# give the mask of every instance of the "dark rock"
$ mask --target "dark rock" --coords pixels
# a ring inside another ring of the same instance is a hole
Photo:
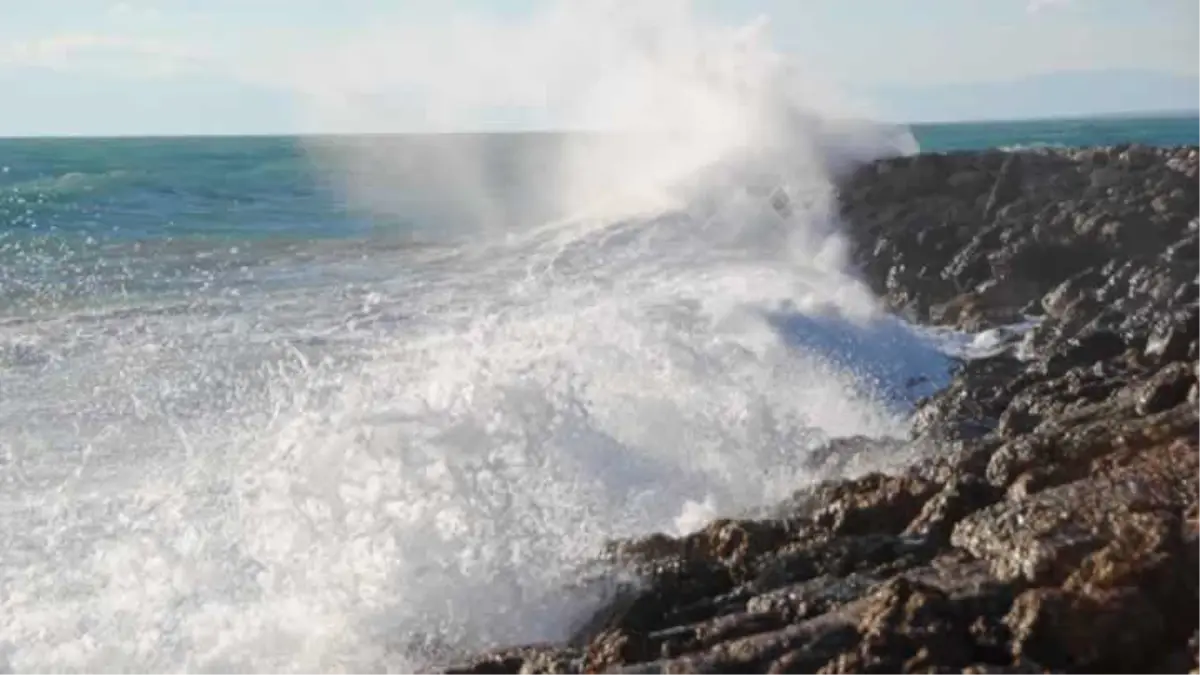
[[[1112,478],[1096,479],[1049,489],[1017,501],[1002,502],[973,513],[957,524],[950,542],[991,563],[996,576],[1001,579],[1021,579],[1034,584],[1051,584],[1064,582],[1088,555],[1125,535],[1125,528],[1152,528],[1170,522],[1173,514],[1188,501],[1187,490],[1152,474],[1131,472]],[[1148,513],[1146,523],[1135,519],[1122,521],[1120,515]]]
[[[999,208],[1011,202],[1020,193],[1021,179],[1021,155],[1013,154],[1006,158],[1000,169],[999,175],[986,201],[983,216],[985,220],[991,220]]]
[[[1120,183],[1125,177],[1125,173],[1119,169],[1114,167],[1103,167],[1093,171],[1091,177],[1091,183],[1092,187],[1102,189],[1110,188]]]
[[[974,647],[968,624],[964,623],[954,602],[938,588],[900,577],[881,586],[867,598],[858,627],[860,641],[855,648],[842,653],[820,671],[828,673],[894,672],[924,671],[932,667],[947,668],[963,668],[974,660]]]
[[[1127,347],[1126,341],[1119,335],[1111,331],[1099,330],[1071,338],[1063,348],[1052,354],[1046,363],[1046,369],[1052,373],[1060,373],[1082,365],[1089,365],[1116,357],[1124,353]]]
[[[1087,595],[1054,589],[1033,589],[1019,597],[1006,621],[1012,632],[1014,657],[1027,659],[1052,669],[1070,668],[1084,672],[1139,672],[1147,664],[1162,657],[1155,650],[1160,648],[1165,634],[1163,617],[1147,599],[1132,588]]]
[[[946,486],[925,504],[921,512],[909,525],[904,533],[928,538],[932,541],[942,544],[948,543],[954,527],[962,518],[996,501],[1000,496],[997,490],[983,479],[969,474],[960,477],[952,483]]]
[[[1044,417],[1033,412],[1031,408],[1031,401],[1019,401],[1015,398],[1000,418],[997,431],[1002,436],[1009,437],[1018,436],[1034,430],[1043,422]]]
[[[1188,351],[1191,344],[1197,341],[1197,335],[1200,330],[1200,318],[1194,307],[1178,316],[1167,317],[1156,323],[1147,339],[1144,352],[1146,357],[1156,364],[1182,360],[1188,357]]]
[[[602,654],[588,661],[588,672],[637,673],[706,673],[729,672],[790,672],[794,669],[814,670],[857,639],[855,625],[845,618],[831,614],[776,630],[757,634],[722,643],[694,654],[615,667],[620,659],[604,660]]]
[[[842,577],[858,572],[880,573],[908,569],[928,562],[935,552],[926,540],[886,535],[866,535],[827,538],[795,544],[762,559],[758,565],[757,573],[748,586],[751,591],[759,594],[788,585],[807,581],[820,576]]]
[[[1165,367],[1148,380],[1140,389],[1137,395],[1136,411],[1142,415],[1148,415],[1168,410],[1186,401],[1189,391],[1196,383],[1194,371],[1191,365],[1183,362],[1174,362]]]
[[[911,434],[916,438],[929,438],[941,440],[964,440],[981,437],[996,427],[1000,416],[1007,407],[1010,397],[1004,385],[1024,369],[1022,362],[1006,354],[999,356],[971,361],[965,364],[947,388],[919,404],[913,419]]]
[[[880,474],[872,474],[845,484],[845,489],[836,492],[827,506],[816,514],[816,521],[836,534],[847,535],[874,534],[896,534],[903,530],[920,511],[926,501],[934,494],[937,487],[921,479],[904,476],[887,476]]]
[[[1090,268],[1065,280],[1045,295],[1040,301],[1043,309],[1048,316],[1056,318],[1063,318],[1073,306],[1077,306],[1081,300],[1102,286],[1104,278],[1095,268]]]
[[[946,182],[949,187],[967,194],[972,194],[976,192],[987,183],[988,177],[986,173],[979,170],[967,168],[959,171],[948,177]]]
[[[1178,263],[1195,262],[1200,255],[1200,236],[1191,234],[1167,246],[1160,255],[1162,261],[1169,264]],[[1186,304],[1190,300],[1193,304],[1197,299],[1193,283],[1191,286],[1193,291],[1188,298],[1183,299],[1179,306]]]
[[[867,573],[852,573],[843,577],[824,574],[799,583],[779,587],[751,598],[746,605],[747,612],[764,613],[785,617],[788,621],[798,621],[827,612],[837,606],[849,603],[859,599],[880,582],[879,578]]]

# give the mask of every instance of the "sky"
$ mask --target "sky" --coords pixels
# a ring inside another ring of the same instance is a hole
[[[621,13],[655,15],[638,24],[575,11],[583,0],[556,5],[548,0],[49,0],[6,5],[0,35],[0,136],[308,133],[332,131],[494,130],[570,126],[561,103],[598,81],[621,93],[610,64],[645,36],[635,26],[653,25],[670,36],[659,41],[695,60],[703,50],[673,24],[689,21],[736,36],[747,26],[806,77],[806,95],[839,98],[870,117],[900,121],[941,121],[1105,114],[1151,110],[1197,109],[1200,2],[1184,0],[695,0],[690,11],[661,9],[678,1],[615,2]]]

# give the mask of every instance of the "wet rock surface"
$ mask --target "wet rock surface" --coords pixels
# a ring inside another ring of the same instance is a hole
[[[842,181],[843,213],[864,278],[894,311],[915,321],[975,331],[1034,317],[1041,319],[1017,349],[963,365],[949,386],[918,404],[910,443],[841,439],[825,455],[920,446],[922,459],[895,475],[873,474],[806,487],[761,519],[719,520],[684,538],[657,535],[612,544],[611,564],[634,573],[641,583],[628,585],[566,644],[506,649],[468,659],[448,672],[490,673],[545,672],[1196,672],[1200,638],[1197,371],[1198,338],[1197,148],[1151,149],[1137,146],[1080,150],[962,153],[883,160],[860,168]]]

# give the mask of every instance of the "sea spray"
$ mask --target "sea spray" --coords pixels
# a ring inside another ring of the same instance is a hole
[[[833,436],[902,434],[906,392],[893,381],[908,368],[934,373],[946,364],[931,344],[878,313],[874,300],[853,275],[839,232],[829,172],[877,154],[911,150],[891,132],[848,122],[768,46],[763,23],[735,31],[705,23],[681,3],[583,5],[572,1],[526,19],[459,18],[423,39],[386,24],[303,70],[309,117],[331,129],[368,132],[409,131],[401,103],[428,105],[426,117],[458,128],[500,106],[556,115],[550,122],[588,134],[460,135],[309,139],[309,156],[351,207],[438,244],[432,248],[303,249],[310,263],[284,287],[256,282],[289,259],[279,254],[253,276],[214,277],[220,302],[196,288],[186,303],[163,309],[138,300],[111,311],[64,315],[38,337],[52,369],[20,384],[30,400],[52,385],[76,417],[7,437],[22,478],[7,494],[3,621],[7,662],[15,670],[411,670],[448,655],[499,644],[561,639],[603,599],[576,583],[607,539],[649,532],[691,530],[712,516],[770,503],[806,483],[805,451]],[[865,468],[899,460],[880,456],[859,462]]]
[[[788,177],[763,175],[756,188],[787,188],[787,177],[822,188],[827,167],[917,149],[908,130],[861,122],[870,111],[841,98],[829,82],[771,50],[766,18],[741,27],[707,21],[683,0],[646,3],[586,1],[549,3],[542,11],[517,19],[461,11],[418,24],[408,20],[384,21],[330,53],[298,58],[286,74],[307,97],[301,117],[313,128],[372,135],[353,142],[321,135],[310,140],[310,149],[353,203],[384,215],[399,209],[411,219],[413,202],[450,208],[455,218],[429,213],[431,227],[504,230],[586,213],[609,218],[666,209],[697,194],[697,175],[709,167],[729,172],[737,163],[788,173]],[[520,157],[504,152],[507,141],[469,132],[499,127],[515,132],[570,131],[570,137],[545,135],[526,140]],[[452,138],[405,139],[399,152],[387,133],[448,133]]]
[[[419,142],[318,140],[310,146],[318,163],[331,169],[352,203],[381,215],[424,213],[433,237],[471,238],[470,274],[496,291],[485,302],[472,302],[451,331],[415,352],[407,339],[379,360],[379,369],[402,366],[405,374],[379,377],[353,406],[407,420],[384,442],[383,457],[410,456],[381,484],[383,493],[403,494],[412,467],[428,463],[436,477],[397,500],[422,511],[419,551],[400,536],[401,556],[438,580],[415,589],[413,573],[395,572],[390,630],[396,637],[419,626],[460,649],[498,643],[556,639],[591,607],[571,600],[548,607],[605,538],[699,523],[695,513],[736,510],[779,497],[803,483],[803,452],[830,435],[897,432],[904,426],[871,380],[873,362],[834,361],[817,349],[793,351],[770,316],[796,311],[843,335],[876,330],[900,356],[940,366],[942,361],[905,330],[882,331],[873,298],[849,271],[833,208],[830,172],[876,156],[913,150],[910,137],[852,120],[851,111],[768,47],[765,22],[731,29],[702,21],[687,4],[564,3],[523,22],[459,16],[446,31],[425,36],[394,26],[358,39],[335,59],[336,73],[354,73],[350,84],[312,69],[313,113],[322,123],[370,132],[401,131],[447,120],[463,127],[494,109],[533,111],[577,135],[526,135],[526,156],[516,161],[494,137],[467,135]],[[420,101],[436,114],[415,122],[393,105],[399,96]]]

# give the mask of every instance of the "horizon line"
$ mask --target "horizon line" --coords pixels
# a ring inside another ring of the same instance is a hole
[[[612,134],[633,133],[612,130],[528,128],[520,129],[429,131],[344,131],[322,132],[310,131],[288,132],[198,132],[141,134],[135,133],[84,134],[61,133],[14,135],[0,134],[0,141],[27,140],[142,140],[165,139],[231,139],[328,138],[430,136],[550,135],[581,134]],[[1193,109],[1155,110],[1135,110],[1116,112],[1065,114],[1034,117],[1005,117],[950,120],[926,120],[898,121],[859,119],[844,120],[867,122],[883,126],[918,127],[985,124],[1128,119],[1172,119],[1192,117],[1200,118],[1200,107]]]

